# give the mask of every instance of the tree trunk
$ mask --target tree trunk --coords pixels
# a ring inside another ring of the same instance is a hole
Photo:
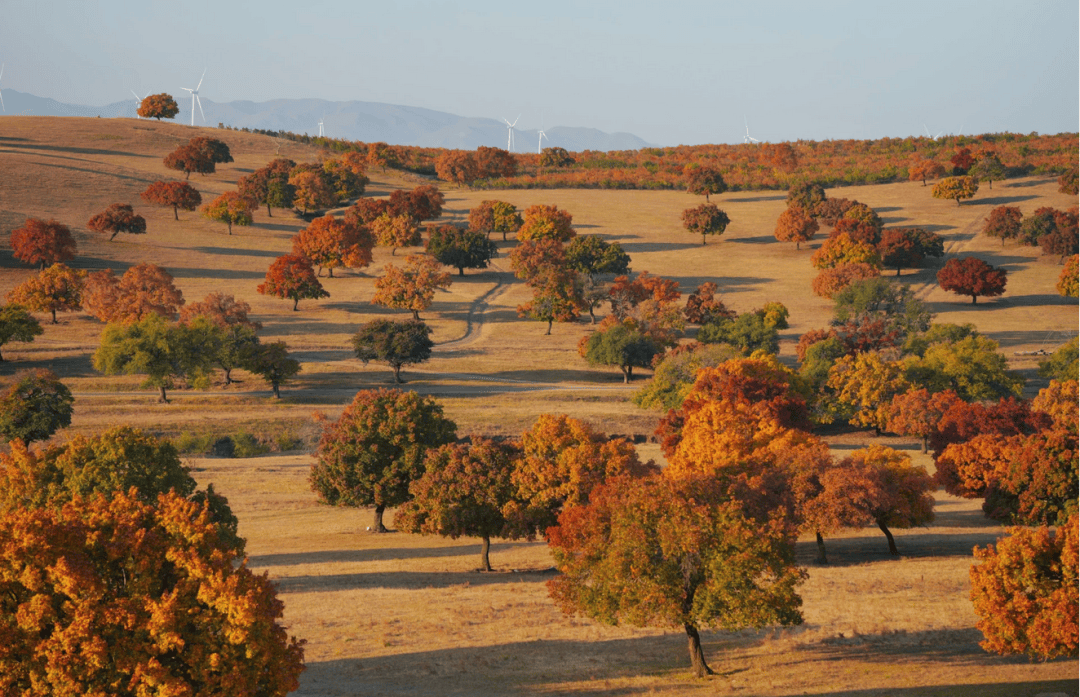
[[[418,310],[414,309],[410,311],[413,313],[413,318],[416,322],[420,320],[420,316],[419,315]]]
[[[272,217],[271,208],[271,207],[268,201],[267,202],[268,217]]]
[[[294,304],[293,311],[297,311],[298,309],[298,302],[299,298],[297,297],[295,298],[294,299]]]
[[[828,564],[824,539],[820,532],[816,532],[816,541],[818,552],[817,563],[824,565]]]
[[[114,240],[119,231],[120,230],[117,230],[113,232],[109,239],[110,242]]]
[[[702,242],[703,246],[706,245],[706,235],[707,234],[703,233],[702,238],[703,238]]]
[[[159,385],[159,403],[169,403],[166,394],[166,389],[164,385]]]
[[[972,297],[972,303],[973,305],[976,304],[977,300],[977,295],[973,294]]]
[[[375,509],[373,531],[377,533],[385,533],[387,530],[383,523],[383,514],[385,510],[385,505],[377,505]]]
[[[225,380],[225,384],[228,385],[232,384],[231,375],[231,368],[223,368]]]
[[[489,536],[482,536],[481,561],[481,568],[483,571],[490,572],[493,570],[489,562],[490,540]]]
[[[697,628],[687,622],[684,626],[688,639],[688,648],[691,662],[695,676],[702,679],[705,675],[713,675],[714,673],[706,663],[700,641],[700,637]]]
[[[329,278],[334,278],[333,273],[333,267],[328,267],[328,274]],[[321,266],[320,269],[321,271]]]
[[[0,362],[4,362],[4,360],[1,353],[0,355]]]
[[[548,323],[547,332],[546,330],[545,336],[547,336],[551,334],[552,324],[553,326],[553,320],[549,320]]]
[[[928,451],[928,436],[924,436],[922,440],[922,451],[925,455]]]
[[[464,277],[464,267],[458,267],[459,269],[459,277]]]
[[[886,525],[882,522],[878,520],[878,525],[885,535],[888,542],[890,554],[893,556],[900,556],[892,534]]]
[[[392,250],[392,256],[396,256],[396,251],[397,247],[393,247]]]
[[[228,229],[228,233],[231,237],[232,233],[231,228],[232,225],[231,220],[227,222]]]
[[[178,221],[178,207],[174,205],[174,220]]]
[[[898,277],[899,278],[901,274],[901,269],[898,265],[896,272],[896,277]]]
[[[58,324],[58,322],[56,316],[56,309],[52,309],[51,313],[52,315],[52,324]]]
[[[591,319],[590,324],[595,324],[596,322],[594,311],[595,308],[592,306],[590,306],[589,311],[590,317]]]
[[[403,382],[400,378],[400,374],[401,364],[392,364],[392,368],[393,370],[395,383],[400,384]]]
[[[186,171],[186,174],[185,179],[188,180],[190,179],[190,171]]]
[[[272,382],[271,385],[273,394],[276,399],[280,399],[279,386],[279,382]]]
[[[798,239],[797,241],[796,239],[797,251],[801,250],[801,243]]]

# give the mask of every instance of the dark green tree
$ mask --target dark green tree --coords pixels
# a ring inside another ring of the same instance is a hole
[[[352,337],[352,344],[358,358],[366,364],[372,360],[384,361],[392,367],[395,383],[401,383],[400,372],[402,366],[424,362],[430,358],[434,344],[430,337],[432,330],[423,321],[409,320],[400,322],[387,319],[376,319],[361,326],[358,332]]]
[[[445,225],[432,230],[426,248],[427,253],[443,264],[459,269],[459,276],[464,276],[464,268],[482,269],[488,267],[490,260],[498,255],[498,248],[495,242],[488,239],[487,235],[481,232],[465,230],[451,225]]]
[[[583,346],[583,357],[592,365],[608,365],[618,367],[623,374],[625,384],[632,380],[634,367],[649,367],[654,356],[662,351],[653,340],[636,330],[620,323],[596,332],[590,336]]]
[[[24,307],[16,304],[9,304],[0,308],[0,347],[12,341],[27,342],[32,342],[36,336],[40,335],[44,332],[38,320],[31,315]],[[0,362],[4,361],[2,355],[0,355]]]
[[[704,343],[725,343],[737,348],[747,355],[761,349],[775,355],[779,350],[779,334],[775,325],[771,325],[766,322],[766,313],[761,310],[738,315],[735,319],[719,318],[702,325],[698,334],[698,340]]]
[[[53,372],[40,368],[16,372],[14,381],[0,396],[0,434],[6,442],[19,438],[25,443],[46,440],[59,429],[70,426],[74,399],[70,391]]]
[[[580,235],[570,240],[565,249],[565,256],[567,264],[571,269],[586,274],[592,279],[601,274],[625,274],[629,272],[630,257],[622,248],[618,242],[608,242],[598,235]]]
[[[270,384],[275,398],[280,399],[280,386],[301,371],[300,362],[289,356],[286,342],[280,341],[266,344],[260,344],[251,350],[243,367],[250,372],[260,376]]]

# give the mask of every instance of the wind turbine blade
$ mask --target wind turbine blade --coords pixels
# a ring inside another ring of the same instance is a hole
[[[2,93],[0,93],[0,110],[1,108],[5,114],[6,112],[6,107],[5,107],[3,102]]]
[[[139,97],[137,93],[134,92],[134,90],[130,90],[135,98],[141,102],[142,100],[143,99]]]
[[[206,72],[206,68],[204,66],[204,71],[197,86],[195,90],[196,92],[200,88]]]
[[[196,93],[194,95],[195,100],[198,105],[200,114],[205,124],[205,120],[206,121],[202,106],[201,105],[201,101]]]
[[[3,64],[0,64],[0,79],[2,79],[3,72],[4,66]]]

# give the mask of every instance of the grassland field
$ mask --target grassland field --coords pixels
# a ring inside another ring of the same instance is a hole
[[[263,381],[240,372],[239,384],[170,392],[171,404],[160,404],[138,377],[105,377],[91,367],[103,324],[84,314],[66,313],[32,343],[4,345],[0,379],[24,368],[49,367],[77,394],[73,425],[55,438],[127,423],[170,436],[186,432],[295,434],[306,446],[255,459],[190,458],[195,477],[228,495],[248,542],[249,564],[277,581],[290,633],[307,639],[307,666],[297,695],[514,694],[621,695],[1027,695],[1077,691],[1075,659],[1035,663],[983,653],[967,590],[972,545],[992,543],[1004,530],[983,517],[978,503],[937,492],[937,520],[927,528],[896,532],[902,559],[891,560],[878,530],[850,530],[829,540],[830,566],[813,566],[813,540],[800,541],[799,560],[810,570],[803,594],[805,625],[785,630],[703,634],[706,656],[718,675],[701,682],[690,677],[682,631],[612,627],[561,615],[545,593],[552,561],[543,542],[495,542],[491,555],[497,573],[478,574],[478,540],[367,533],[369,511],[321,506],[307,485],[315,410],[334,419],[357,390],[391,385],[388,367],[356,361],[348,340],[361,323],[378,316],[407,316],[369,303],[384,265],[405,255],[376,247],[372,265],[321,279],[330,298],[292,303],[255,293],[272,259],[291,250],[290,238],[306,224],[289,211],[259,209],[252,226],[227,229],[199,214],[147,206],[138,196],[152,181],[177,177],[161,163],[164,155],[197,134],[227,142],[236,161],[190,180],[207,202],[277,156],[314,162],[316,149],[259,135],[142,120],[4,117],[0,120],[0,296],[37,272],[13,258],[7,238],[28,217],[54,218],[70,226],[80,247],[74,267],[92,270],[150,262],[166,267],[189,302],[218,290],[249,302],[264,341],[284,339],[303,369],[275,401]],[[531,293],[510,271],[506,254],[514,243],[496,234],[501,254],[487,270],[468,270],[422,314],[438,346],[431,361],[403,372],[407,388],[436,396],[463,434],[519,435],[542,413],[568,413],[612,434],[651,434],[659,417],[628,402],[649,371],[627,387],[618,371],[591,368],[577,355],[577,341],[592,329],[587,320],[553,326],[518,319],[516,309]],[[473,191],[439,183],[447,199],[442,221],[463,223],[471,207],[489,197],[518,205],[554,204],[573,213],[576,231],[619,242],[632,258],[632,270],[675,279],[685,295],[707,280],[717,282],[724,303],[741,313],[778,299],[791,310],[779,355],[792,366],[799,335],[828,324],[832,303],[812,295],[810,257],[826,235],[801,247],[774,241],[774,223],[786,205],[784,192],[732,192],[712,198],[733,220],[725,234],[704,244],[681,228],[680,212],[701,200],[682,192],[567,190]],[[1035,373],[1038,358],[1018,353],[1054,349],[1077,333],[1077,304],[1057,295],[1058,259],[981,236],[982,221],[995,205],[1017,205],[1026,216],[1041,206],[1072,207],[1077,198],[1058,193],[1054,179],[1029,178],[996,183],[962,205],[936,199],[918,181],[829,191],[871,205],[889,226],[920,226],[944,237],[947,256],[975,255],[1009,272],[1006,294],[976,303],[938,289],[934,277],[944,259],[900,275],[942,322],[970,323],[999,343],[1012,368],[1024,373],[1028,398],[1046,384]],[[112,242],[86,228],[86,220],[113,202],[131,203],[147,220],[147,235],[120,235]],[[915,440],[846,430],[826,437],[838,452],[878,441],[906,451],[932,471],[933,464]],[[366,196],[381,196],[428,181],[375,168]],[[657,445],[644,442],[642,456],[661,459]]]

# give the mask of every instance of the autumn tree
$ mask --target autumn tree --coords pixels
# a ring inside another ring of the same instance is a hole
[[[256,286],[259,294],[270,295],[284,299],[292,299],[294,303],[293,310],[297,311],[299,299],[318,299],[330,296],[318,280],[311,262],[307,257],[292,254],[277,257],[266,273],[265,282]]]
[[[7,553],[0,563],[0,616],[22,620],[8,624],[0,654],[0,692],[11,694],[103,694],[109,692],[188,694],[199,693],[285,695],[298,687],[303,664],[303,642],[289,637],[280,623],[284,609],[269,578],[252,573],[242,555],[225,541],[206,507],[173,492],[164,494],[156,502],[144,502],[126,491],[76,500],[60,509],[14,510],[0,517],[0,540]]]
[[[800,599],[794,590],[805,574],[795,566],[792,546],[776,522],[764,525],[744,519],[735,506],[720,499],[708,480],[672,482],[658,476],[643,480],[619,479],[594,491],[588,505],[566,508],[549,534],[549,543],[560,575],[547,583],[553,600],[567,614],[582,614],[608,623],[683,628],[687,636],[690,662],[697,677],[713,673],[705,661],[699,630],[710,626],[732,631],[746,627],[801,624]]]
[[[934,399],[934,395],[924,388],[909,387],[907,391],[894,395],[887,408],[886,415],[885,430],[905,436],[917,437],[922,440],[923,454],[927,452],[930,438],[936,431],[947,404]]]
[[[405,264],[403,268],[396,267],[392,264],[386,264],[383,276],[375,280],[375,292],[371,303],[394,309],[411,310],[414,320],[420,321],[419,312],[431,307],[436,289],[447,289],[451,284],[451,274],[441,270],[441,264],[430,256],[410,255],[405,258]]]
[[[811,241],[819,228],[818,222],[802,206],[790,206],[782,212],[777,221],[774,233],[775,238],[779,241],[795,241],[798,251],[802,242]]]
[[[989,187],[992,191],[992,183],[995,179],[1000,181],[1006,179],[1006,168],[995,153],[983,153],[974,164],[970,166],[967,172],[968,175],[978,181],[985,181],[989,183]]]
[[[1078,272],[1080,272],[1080,257],[1075,254],[1065,262],[1055,287],[1060,296],[1074,298],[1078,297]]]
[[[961,199],[966,199],[973,198],[978,190],[978,182],[974,177],[962,176],[957,176],[944,179],[937,183],[933,188],[932,194],[934,198],[943,199],[955,199],[958,205],[961,205]]]
[[[460,276],[464,276],[464,268],[480,269],[487,268],[491,259],[498,255],[498,248],[495,242],[489,240],[485,234],[462,229],[451,225],[443,225],[431,230],[426,249],[428,253],[442,264],[458,268]]]
[[[1080,380],[1078,360],[1080,356],[1080,340],[1074,336],[1070,341],[1057,348],[1045,361],[1039,361],[1038,376],[1048,379],[1062,381],[1075,381]]]
[[[975,162],[976,160],[970,149],[965,147],[958,149],[950,159],[950,163],[953,165],[952,172],[955,175],[965,175]]]
[[[835,266],[823,269],[812,281],[811,286],[814,293],[820,297],[832,299],[839,293],[857,281],[876,278],[880,276],[880,272],[878,268],[868,263],[863,262],[859,263],[841,263]]]
[[[349,506],[375,506],[373,531],[386,532],[382,519],[385,508],[403,504],[410,498],[409,485],[423,475],[427,451],[455,441],[456,424],[444,417],[442,408],[433,398],[421,396],[415,392],[382,389],[360,391],[335,422],[326,421],[315,455],[317,462],[312,467],[308,482],[320,500],[330,505]]]
[[[149,95],[142,100],[137,110],[137,115],[143,118],[154,118],[158,120],[164,118],[173,119],[179,112],[179,108],[176,102],[172,96],[166,93]]]
[[[539,163],[541,167],[557,168],[568,167],[576,162],[566,149],[556,146],[543,149],[541,155]]]
[[[517,307],[519,317],[548,323],[545,335],[550,335],[553,322],[574,322],[585,305],[577,286],[575,274],[566,269],[550,267],[545,267],[528,282],[533,291],[533,298],[528,302]]]
[[[921,180],[923,187],[928,179],[936,179],[944,176],[946,172],[945,167],[940,163],[930,159],[923,159],[911,165],[908,169],[910,181],[914,181]]]
[[[706,344],[694,342],[689,344],[682,344],[664,354],[658,364],[654,362],[653,377],[632,396],[632,401],[640,407],[651,409],[679,409],[693,385],[698,371],[704,368],[713,368],[729,360],[741,357],[741,353],[732,347],[725,345]]]
[[[744,313],[733,318],[722,317],[714,318],[702,325],[697,338],[704,343],[719,343],[726,344],[738,349],[746,356],[758,350],[775,355],[779,350],[779,336],[776,325],[767,322],[765,310]]]
[[[661,348],[647,336],[625,324],[619,323],[591,334],[581,347],[582,355],[590,365],[609,365],[618,367],[623,372],[624,384],[633,380],[633,367],[649,367],[654,356],[660,352]]]
[[[265,344],[257,344],[247,355],[242,367],[250,372],[263,378],[271,387],[272,392],[275,398],[280,399],[280,386],[300,372],[301,368],[299,361],[289,356],[287,345],[284,341],[278,341]]]
[[[234,191],[226,191],[212,201],[202,207],[201,212],[209,219],[227,224],[229,235],[232,235],[232,225],[247,226],[252,225],[255,202]]]
[[[328,180],[330,187],[337,196],[338,202],[343,203],[363,195],[370,180],[365,174],[365,163],[358,153],[352,152],[346,152],[339,157],[327,158],[322,163],[322,169]]]
[[[1080,171],[1074,166],[1071,170],[1064,173],[1057,180],[1059,185],[1058,192],[1070,195],[1075,196],[1080,192]]]
[[[178,210],[194,211],[202,203],[201,194],[185,182],[173,182],[159,181],[151,184],[141,194],[142,199],[155,205],[174,208],[174,219],[178,221]]]
[[[77,250],[76,243],[68,227],[55,220],[46,221],[29,217],[23,226],[11,231],[10,242],[14,257],[28,264],[37,265],[43,270],[49,265],[73,260]]]
[[[266,205],[268,216],[272,217],[271,207],[284,208],[289,208],[293,206],[295,195],[295,187],[289,183],[289,176],[296,165],[294,161],[284,158],[277,158],[265,166],[241,178],[237,183],[237,189],[240,195],[257,203]]]
[[[883,266],[896,268],[898,277],[902,267],[918,267],[926,257],[938,258],[944,256],[944,242],[940,236],[919,228],[892,228],[883,231],[878,247]]]
[[[16,372],[12,383],[0,393],[0,436],[5,442],[19,439],[25,443],[47,440],[55,432],[70,425],[74,399],[70,391],[52,371],[40,368]]]
[[[116,278],[111,269],[88,274],[83,286],[82,304],[91,315],[104,322],[132,322],[137,321],[149,314],[156,314],[168,319],[175,318],[179,309],[184,304],[183,293],[173,285],[173,276],[158,265],[143,263],[128,268],[120,279]]]
[[[650,275],[647,271],[642,271],[637,277],[631,280],[628,276],[620,276],[616,277],[609,291],[611,306],[613,315],[620,319],[630,316],[632,310],[646,300],[652,300],[658,303],[673,303],[681,297],[678,281]]]
[[[51,313],[53,324],[57,324],[56,311],[76,311],[81,309],[81,297],[84,280],[87,275],[85,271],[72,269],[61,263],[57,263],[40,272],[38,276],[27,279],[8,294],[9,301],[23,306],[31,311]]]
[[[538,204],[529,207],[524,211],[522,224],[518,231],[518,239],[523,242],[539,239],[554,239],[561,242],[566,242],[576,235],[576,231],[572,228],[572,215],[564,210],[559,210],[557,206]]]
[[[825,241],[821,247],[811,256],[811,262],[814,267],[820,270],[837,266],[841,264],[863,263],[880,268],[881,261],[879,254],[874,246],[866,243],[854,240],[846,233],[842,233]]]
[[[13,341],[24,342],[32,342],[36,336],[41,335],[44,331],[38,321],[23,306],[13,303],[0,307],[0,347]],[[4,360],[0,354],[0,363]]]
[[[702,245],[706,244],[706,235],[722,235],[731,221],[725,212],[717,208],[715,204],[707,203],[694,208],[684,210],[682,214],[683,225],[686,230],[694,234],[702,234]]]
[[[411,499],[400,507],[395,517],[395,525],[403,530],[425,534],[435,534],[456,539],[462,536],[481,537],[481,571],[492,571],[489,556],[491,538],[517,539],[533,537],[533,530],[516,516],[518,496],[511,477],[520,456],[520,450],[512,443],[501,443],[473,436],[468,444],[447,444],[429,452],[425,461],[423,475],[409,485]]]
[[[329,179],[317,165],[297,165],[291,172],[287,181],[288,185],[292,187],[293,199],[293,205],[300,208],[305,216],[309,211],[323,209],[334,205],[339,202],[337,194],[330,185]]]
[[[357,356],[365,365],[372,360],[384,361],[391,366],[396,384],[401,382],[400,371],[403,366],[424,362],[430,359],[434,344],[430,337],[432,330],[424,323],[417,320],[398,322],[386,319],[377,319],[363,324],[352,338],[352,345]]]
[[[208,294],[203,301],[185,304],[180,310],[180,321],[186,323],[198,316],[204,316],[215,324],[222,327],[235,326],[247,326],[257,330],[263,327],[260,323],[249,319],[248,315],[251,311],[251,307],[246,301],[238,300],[232,295],[215,291]]]
[[[435,160],[435,171],[439,179],[460,184],[468,185],[480,178],[475,155],[473,153],[459,150],[443,150]]]
[[[389,201],[390,209],[393,215],[404,215],[410,217],[417,223],[441,217],[445,199],[444,195],[435,185],[421,185],[410,191],[398,190],[392,192]]]
[[[202,151],[210,160],[216,164],[230,163],[234,161],[229,146],[221,140],[204,136],[198,136],[191,139],[188,144]]]
[[[190,179],[190,173],[208,174],[216,172],[216,166],[209,151],[189,143],[178,147],[164,158],[164,166],[169,169],[185,172],[185,179]]]
[[[557,240],[545,238],[521,242],[512,249],[509,255],[511,267],[517,277],[530,283],[541,274],[557,271],[566,271],[568,266],[565,246]]]
[[[996,268],[976,257],[951,258],[937,274],[938,283],[941,288],[959,295],[970,295],[973,305],[979,296],[992,297],[1003,295],[1006,286],[1007,274],[1004,269]]]
[[[392,247],[392,256],[396,254],[396,248],[418,245],[422,239],[417,223],[410,215],[398,214],[393,215],[388,212],[381,215],[370,223],[370,229],[379,245]]]
[[[686,173],[688,194],[705,195],[708,203],[710,194],[720,194],[726,192],[728,187],[719,171],[707,166],[690,167]]]
[[[813,182],[801,182],[793,185],[789,188],[787,199],[787,208],[801,208],[805,214],[814,215],[819,206],[823,204],[827,199],[825,190],[821,185]]]
[[[857,202],[844,198],[835,198],[829,197],[817,205],[812,213],[819,221],[819,223],[832,226],[836,224],[843,216]]]
[[[598,235],[579,235],[570,240],[565,249],[566,263],[569,268],[587,275],[592,278],[602,274],[624,274],[629,271],[630,257],[618,242],[608,242]]]
[[[1040,237],[1038,243],[1045,254],[1059,257],[1059,263],[1064,263],[1065,258],[1076,254],[1080,249],[1080,236],[1078,232],[1077,217],[1076,213],[1055,211],[1055,223],[1054,228],[1050,233]]]
[[[512,177],[517,173],[518,166],[517,161],[513,154],[503,149],[484,146],[478,146],[475,154],[478,178],[485,179]]]
[[[877,352],[863,352],[854,355],[841,357],[829,371],[827,386],[835,391],[839,402],[847,407],[852,414],[849,421],[852,425],[874,428],[877,435],[887,426],[890,405],[893,397],[906,391],[909,386],[904,377],[902,364],[897,361],[890,361]]]
[[[692,294],[687,296],[687,301],[683,311],[686,319],[689,323],[702,325],[723,319],[734,319],[738,314],[727,308],[723,301],[715,298],[717,286],[714,282],[703,282]]]
[[[469,231],[488,233],[493,232],[502,232],[504,242],[508,233],[517,233],[524,221],[514,205],[506,202],[494,200],[485,200],[471,210],[469,216]]]
[[[347,223],[358,226],[367,226],[384,214],[392,215],[389,201],[385,199],[362,198],[346,210],[344,218]]]
[[[333,270],[338,267],[363,268],[371,264],[374,239],[366,227],[352,225],[331,215],[316,219],[293,237],[293,255],[303,256],[319,267],[319,274],[323,268],[328,269],[329,277],[333,278]]]
[[[90,230],[101,233],[111,233],[109,240],[111,241],[121,232],[132,234],[146,234],[146,222],[143,216],[134,213],[132,205],[116,203],[111,205],[103,211],[95,215],[88,221],[87,226]]]
[[[990,215],[984,220],[983,233],[989,237],[1001,239],[1003,248],[1007,239],[1014,239],[1018,237],[1022,220],[1022,215],[1019,207],[1007,206],[999,206],[990,211]]]
[[[1009,535],[998,540],[997,544],[974,550],[977,563],[970,568],[971,597],[978,620],[977,626],[984,636],[981,646],[988,651],[1006,655],[1027,653],[1032,659],[1046,660],[1064,656],[1076,657],[1078,649],[1078,586],[1077,582],[1078,518],[1074,515],[1054,532],[1044,525],[1036,529],[1012,528]]]
[[[1022,374],[1009,370],[1007,359],[998,352],[998,343],[988,337],[977,335],[950,341],[942,341],[931,344],[919,359],[910,356],[905,362],[905,374],[910,382],[927,387],[935,392],[950,388],[967,401],[995,399],[1011,395],[1019,396],[1024,384]]]

